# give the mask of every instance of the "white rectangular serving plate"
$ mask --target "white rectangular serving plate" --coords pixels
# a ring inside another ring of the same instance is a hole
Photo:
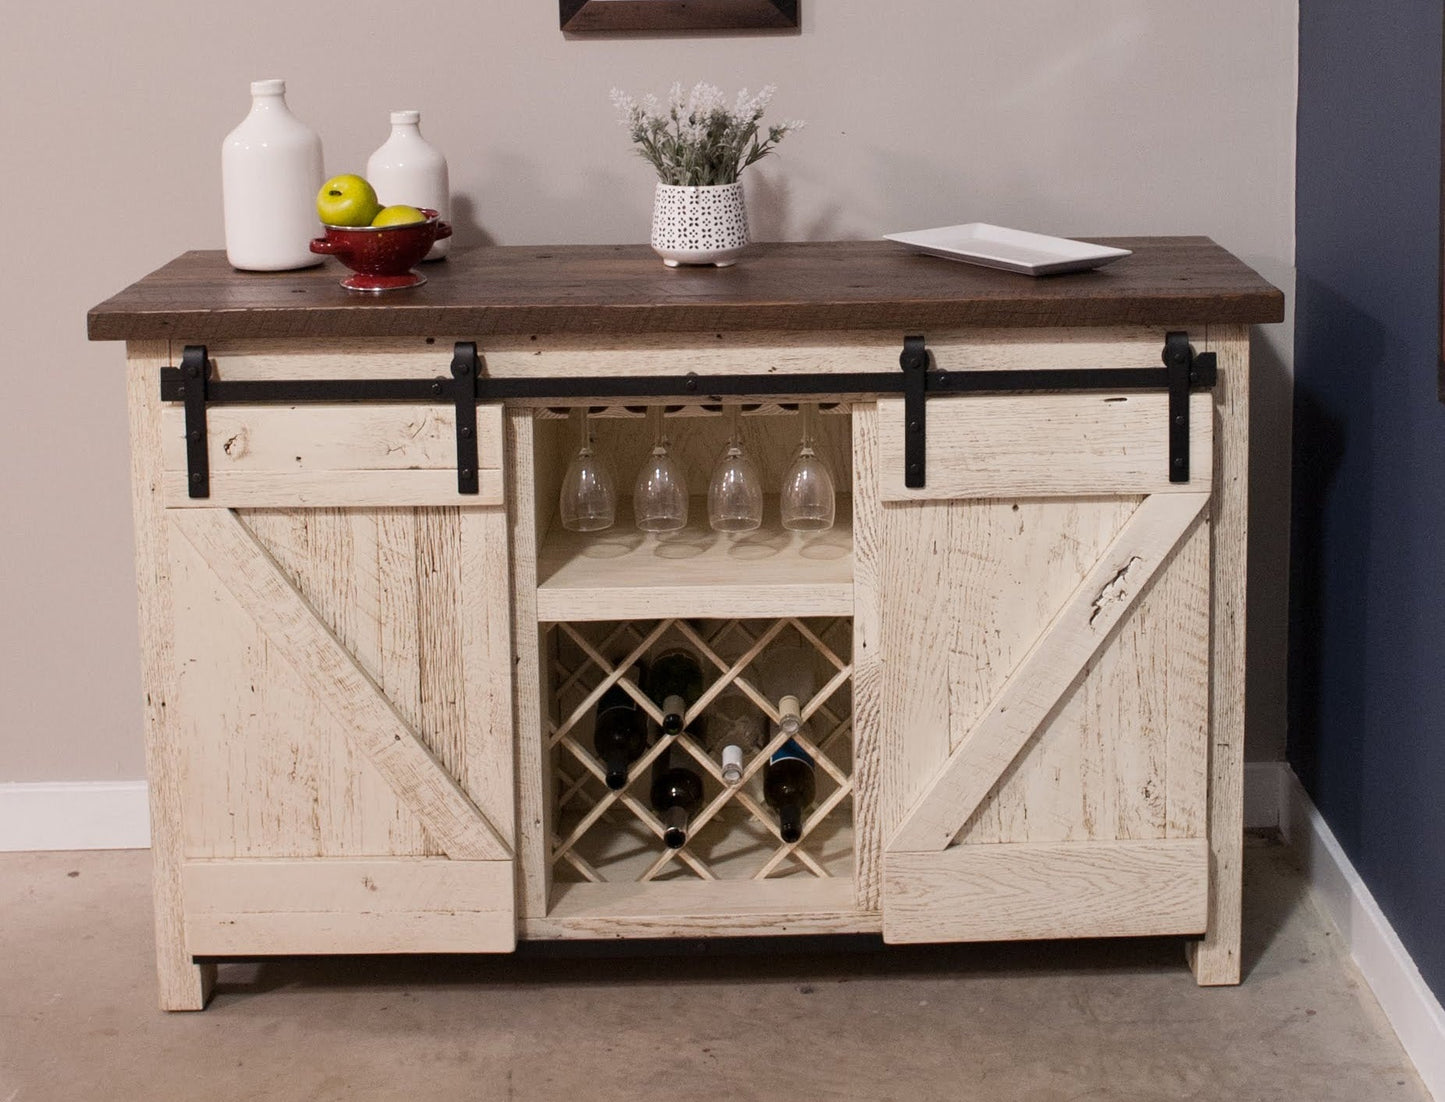
[[[1129,255],[1132,251],[981,223],[959,225],[883,235],[886,239],[923,254],[1035,276],[1049,275],[1094,269]]]

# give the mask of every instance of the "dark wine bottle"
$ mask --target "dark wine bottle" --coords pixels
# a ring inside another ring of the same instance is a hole
[[[703,670],[697,658],[690,650],[678,647],[662,653],[651,664],[648,681],[648,694],[659,706],[663,714],[662,728],[665,734],[674,735],[683,731],[685,714],[689,705],[699,698],[703,690]]]
[[[655,767],[650,796],[652,805],[661,817],[664,825],[664,842],[669,848],[678,849],[686,843],[691,818],[702,804],[704,793],[702,778],[692,768],[670,764],[670,747],[659,756]]]
[[[781,838],[788,843],[796,842],[802,837],[803,812],[813,803],[816,793],[813,759],[793,740],[789,739],[770,758],[764,772],[764,796],[767,804],[778,813]]]
[[[593,741],[595,751],[606,767],[606,785],[613,790],[622,790],[628,782],[629,766],[643,754],[647,743],[647,716],[639,704],[618,682],[604,692],[597,703]],[[635,667],[629,676],[638,681],[640,671]]]

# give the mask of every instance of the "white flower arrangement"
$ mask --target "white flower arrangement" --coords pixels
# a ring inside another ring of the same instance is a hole
[[[742,170],[769,153],[786,134],[803,126],[802,121],[790,121],[761,130],[760,121],[776,89],[770,84],[751,98],[744,88],[729,109],[719,87],[700,82],[686,95],[680,82],[672,87],[666,108],[650,93],[640,101],[617,89],[612,90],[612,100],[640,155],[653,165],[662,184],[686,186],[709,186],[736,183]]]

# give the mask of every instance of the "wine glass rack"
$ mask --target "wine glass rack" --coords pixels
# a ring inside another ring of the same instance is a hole
[[[545,722],[555,792],[549,856],[557,882],[591,883],[852,877],[852,834],[851,619],[846,617],[780,618],[768,619],[670,619],[550,624],[545,640],[552,675],[551,712]],[[655,740],[631,767],[628,786],[619,792],[605,788],[603,767],[591,748],[591,727],[597,701],[613,684],[620,684],[657,726],[662,712],[628,674],[634,665],[668,644],[691,647],[703,665],[705,690],[687,709],[683,734],[671,736],[654,727]],[[763,803],[761,781],[767,758],[788,739],[777,727],[777,706],[760,689],[768,648],[782,640],[805,643],[814,653],[817,690],[801,709],[805,726],[795,739],[815,761],[817,800],[807,812],[799,841],[783,842],[774,812]],[[750,751],[739,784],[726,784],[717,758],[689,734],[730,686],[742,694],[768,722],[766,746]],[[674,762],[687,762],[704,779],[704,802],[692,819],[687,843],[675,850],[663,845],[663,825],[646,800],[652,764],[669,750]]]

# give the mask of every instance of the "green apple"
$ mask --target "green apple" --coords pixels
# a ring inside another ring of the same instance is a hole
[[[372,186],[362,177],[352,174],[344,174],[329,179],[322,187],[317,197],[317,213],[322,223],[335,226],[352,227],[369,226],[382,208]]]
[[[371,223],[372,227],[378,227],[407,224],[426,221],[427,216],[419,209],[413,206],[400,204],[385,207],[376,214]]]

